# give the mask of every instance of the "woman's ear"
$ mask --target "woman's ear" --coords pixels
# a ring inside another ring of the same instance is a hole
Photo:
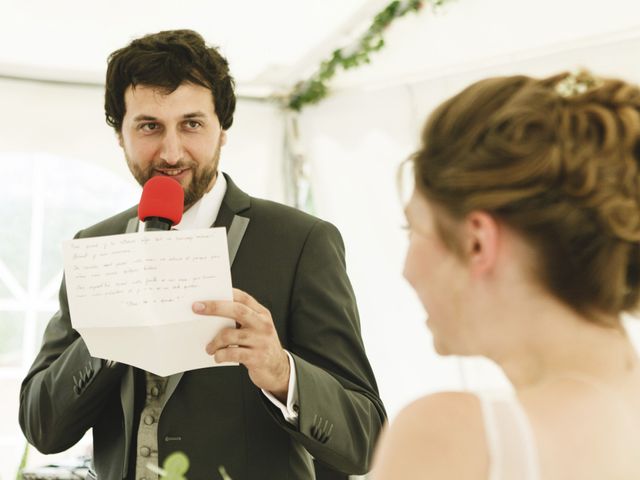
[[[491,272],[494,268],[497,262],[499,242],[499,226],[495,218],[483,211],[473,211],[466,217],[465,224],[465,251],[471,271],[473,275],[482,275]]]

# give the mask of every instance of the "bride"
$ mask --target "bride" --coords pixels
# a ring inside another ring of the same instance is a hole
[[[640,90],[624,81],[594,78],[588,71],[537,79],[521,76],[491,78],[475,83],[440,106],[430,117],[423,131],[421,148],[411,158],[416,184],[406,210],[410,241],[404,273],[426,310],[436,350],[443,355],[482,355],[498,363],[515,389],[513,394],[445,392],[423,397],[404,409],[384,434],[377,451],[373,474],[375,480],[444,479],[467,480],[640,480],[640,362],[619,318],[623,313],[635,313],[640,302]]]

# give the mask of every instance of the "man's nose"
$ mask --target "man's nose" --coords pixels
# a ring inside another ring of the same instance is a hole
[[[167,130],[162,140],[161,159],[170,165],[174,165],[183,160],[184,151],[181,138],[178,132]]]

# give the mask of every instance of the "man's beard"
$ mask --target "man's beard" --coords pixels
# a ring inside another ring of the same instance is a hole
[[[216,176],[220,156],[221,146],[218,145],[213,159],[204,165],[199,167],[197,162],[192,161],[186,162],[179,162],[173,165],[165,163],[152,164],[143,170],[137,163],[133,162],[125,152],[126,161],[131,172],[138,183],[142,186],[153,176],[157,169],[190,169],[192,173],[191,179],[187,187],[183,186],[184,194],[184,209],[185,211],[202,197],[208,190],[213,180]]]

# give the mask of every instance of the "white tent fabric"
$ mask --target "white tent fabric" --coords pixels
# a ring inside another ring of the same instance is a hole
[[[308,164],[316,214],[338,225],[345,239],[349,272],[359,301],[364,339],[389,413],[394,416],[402,406],[423,393],[444,389],[504,386],[506,381],[492,364],[474,359],[440,358],[434,353],[424,322],[425,314],[401,276],[406,241],[396,177],[398,166],[416,147],[420,129],[431,108],[474,80],[491,75],[523,73],[539,76],[583,66],[599,73],[640,81],[640,3],[630,0],[538,0],[454,0],[434,14],[428,9],[400,20],[388,30],[386,49],[372,56],[373,64],[335,78],[333,95],[318,106],[310,106],[299,116],[300,144]],[[8,179],[27,192],[33,191],[33,177],[16,162],[33,154],[33,166],[52,158],[60,159],[70,190],[77,182],[90,180],[76,166],[81,162],[110,178],[113,191],[122,192],[109,209],[134,203],[140,190],[131,178],[111,129],[104,124],[101,86],[107,54],[140,34],[167,28],[193,28],[224,49],[238,82],[239,100],[235,120],[222,155],[222,169],[230,173],[241,187],[258,196],[285,202],[285,112],[270,96],[282,93],[310,73],[331,50],[354,40],[386,0],[355,0],[239,2],[200,0],[180,5],[164,0],[148,4],[62,0],[56,2],[3,0],[0,4],[0,103],[0,161]],[[48,311],[55,306],[55,281],[32,262],[21,276],[11,264],[3,271],[4,250],[0,249],[0,330],[18,312],[26,312],[24,336],[37,337]],[[0,363],[0,403],[0,433],[0,478],[14,475],[21,449],[16,400],[19,382],[39,343],[32,338],[25,341],[19,359]],[[33,209],[26,209],[24,232],[34,232]],[[64,224],[66,239],[88,222]],[[0,205],[7,205],[9,189],[0,190]],[[0,217],[5,225],[14,211],[4,208]],[[629,323],[633,335],[640,341],[638,324]]]

